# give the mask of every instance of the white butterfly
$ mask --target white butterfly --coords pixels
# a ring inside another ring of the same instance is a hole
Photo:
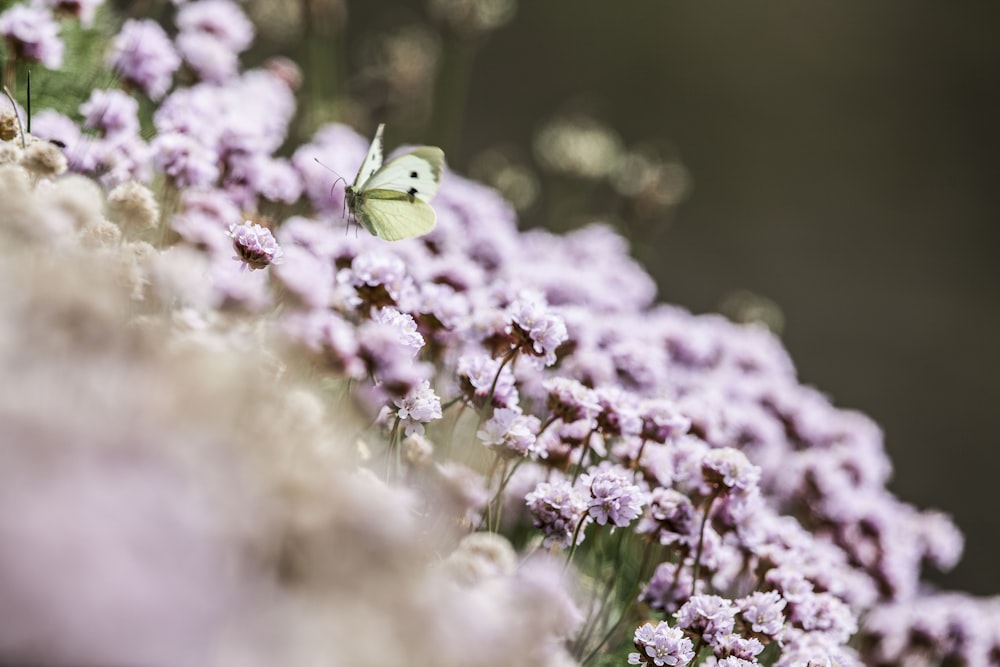
[[[428,203],[437,192],[444,161],[443,151],[438,147],[421,146],[382,165],[382,140],[384,124],[380,124],[366,156],[352,185],[346,188],[346,201],[351,214],[373,235],[391,241],[423,235],[432,230],[436,223],[436,214]]]

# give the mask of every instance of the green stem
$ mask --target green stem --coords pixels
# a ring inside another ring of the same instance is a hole
[[[653,542],[648,540],[642,561],[633,584],[628,595],[623,600],[624,605],[622,612],[616,622],[607,632],[598,644],[586,657],[581,664],[586,664],[594,658],[608,642],[634,608],[629,602],[636,597],[639,588],[645,577],[645,572],[649,564],[650,557],[652,553]]]
[[[709,499],[705,509],[702,523],[699,534],[699,539],[695,559],[693,566],[692,581],[692,595],[697,589],[697,582],[699,574],[700,563],[704,542],[704,537],[709,518],[709,514],[714,503],[721,493],[721,489],[717,489]]]
[[[388,446],[385,453],[386,463],[385,480],[388,485],[392,480],[392,461],[396,460],[396,472],[401,468],[401,462],[399,456],[399,449],[396,445],[401,419],[397,416],[393,424],[390,434]]]
[[[578,460],[574,469],[571,483],[575,484],[582,468],[583,462],[590,450],[590,441],[593,431],[591,431],[586,438]]]
[[[576,527],[572,536],[571,545],[563,570],[564,571],[568,568],[578,547],[578,536],[588,517],[588,513],[584,512],[581,517]]]

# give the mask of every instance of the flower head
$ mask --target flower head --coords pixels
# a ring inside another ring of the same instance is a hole
[[[422,380],[407,393],[405,397],[395,399],[394,403],[397,408],[395,415],[400,419],[404,426],[406,435],[417,434],[423,434],[424,429],[423,424],[442,418],[442,408],[439,398],[430,386],[429,380]]]
[[[609,467],[580,477],[580,482],[583,487],[589,490],[588,513],[599,525],[605,525],[609,522],[618,527],[624,527],[641,515],[642,509],[646,502],[645,495],[639,487],[632,482],[632,474],[619,467]]]
[[[545,456],[545,450],[537,446],[536,436],[540,427],[540,422],[536,416],[523,414],[520,409],[508,408],[497,408],[490,419],[484,424],[482,429],[478,431],[477,436],[486,446],[501,448],[505,451],[518,456],[527,457]]]
[[[666,621],[660,621],[655,626],[651,623],[647,623],[637,628],[634,634],[634,644],[639,653],[630,653],[628,657],[628,664],[637,665],[646,665],[679,667],[688,664],[694,657],[693,644],[679,628],[671,628]]]
[[[182,34],[201,34],[214,40],[227,49],[235,53],[243,52],[252,42],[254,35],[254,27],[239,6],[229,0],[202,0],[183,5],[177,12],[176,25]]]
[[[80,111],[84,118],[84,127],[98,130],[104,135],[139,135],[140,125],[138,116],[139,106],[137,100],[120,90],[95,90],[91,94],[89,99],[81,105]]]
[[[575,535],[577,545],[584,540],[584,527],[591,519],[586,515],[587,507],[587,499],[566,480],[558,480],[553,482],[541,482],[525,498],[535,526],[541,529],[545,536],[543,543],[546,547],[556,545],[565,548],[570,546]]]
[[[684,628],[697,633],[710,642],[714,641],[719,635],[727,635],[733,631],[735,617],[740,610],[729,600],[716,595],[693,595],[675,614],[678,627]]]
[[[173,75],[180,65],[181,60],[166,33],[160,25],[151,19],[136,20],[129,18],[113,41],[106,63],[127,83],[136,87],[154,100],[159,99],[167,92],[172,83]]]
[[[550,366],[556,362],[556,349],[567,340],[568,336],[564,321],[557,315],[551,312],[541,295],[531,292],[525,292],[512,302],[508,308],[510,321],[509,330],[517,339],[525,342],[523,349],[529,354],[542,360],[545,366]]]
[[[41,7],[19,4],[11,7],[0,15],[0,34],[4,39],[14,58],[40,63],[50,69],[58,69],[63,63],[64,46],[59,36],[59,25],[54,19],[51,12]]]
[[[233,240],[233,248],[237,254],[233,258],[241,261],[243,265],[251,270],[263,269],[272,264],[280,263],[283,256],[282,250],[269,229],[248,220],[238,225],[231,225],[228,234]]]

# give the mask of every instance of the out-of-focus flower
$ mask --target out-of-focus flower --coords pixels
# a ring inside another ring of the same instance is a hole
[[[180,33],[175,40],[177,50],[184,61],[195,73],[200,80],[213,83],[219,83],[234,77],[238,71],[238,58],[237,53],[228,48],[210,33]]]
[[[431,16],[462,37],[473,38],[500,28],[510,22],[516,13],[517,5],[516,0],[430,0],[428,9]]]
[[[490,419],[485,422],[482,429],[477,432],[477,436],[487,447],[498,448],[505,452],[515,456],[524,457],[545,457],[545,450],[537,447],[536,436],[540,427],[540,421],[533,415],[525,415],[519,409],[503,408],[497,408]]]
[[[570,547],[575,537],[577,545],[582,543],[585,535],[584,526],[592,520],[587,514],[588,500],[566,480],[557,480],[553,482],[541,482],[525,499],[536,526],[544,533],[544,546],[558,546],[564,548]]]
[[[47,141],[35,139],[25,148],[21,162],[22,166],[37,177],[50,178],[63,173],[67,168],[67,159],[58,146]]]
[[[138,135],[140,131],[140,125],[138,115],[139,106],[137,100],[120,90],[93,90],[88,100],[81,105],[80,112],[84,118],[84,127],[97,130],[104,135]]]
[[[406,396],[393,400],[397,409],[395,413],[400,420],[404,427],[406,435],[417,434],[424,434],[424,424],[442,418],[442,410],[440,400],[431,387],[429,381],[422,380],[408,392]]]
[[[217,41],[221,46],[234,53],[241,53],[252,43],[254,35],[254,27],[241,8],[229,0],[201,0],[185,4],[178,10],[175,22],[182,35],[200,33]]]
[[[484,354],[464,355],[458,361],[456,372],[466,394],[475,404],[481,404],[489,397],[494,406],[505,408],[516,407],[518,394],[513,373],[508,365],[501,367],[501,361]]]
[[[38,62],[49,69],[57,69],[62,66],[64,49],[64,45],[59,36],[59,25],[54,19],[50,11],[42,7],[18,4],[12,6],[0,15],[0,35],[5,41],[11,57],[29,62]]]
[[[588,180],[598,180],[606,177],[616,169],[622,153],[621,139],[613,129],[588,116],[562,116],[554,119],[543,127],[536,137],[534,143],[535,156],[545,168],[556,173]]]
[[[141,230],[154,229],[159,222],[159,206],[151,190],[140,183],[132,181],[121,184],[109,192],[107,200],[111,217],[123,227],[133,226]]]
[[[104,0],[39,0],[40,4],[50,7],[55,14],[72,17],[78,19],[84,28],[90,28],[93,24],[97,8],[104,4]]]
[[[149,19],[127,19],[117,36],[112,41],[111,49],[106,62],[128,84],[136,87],[152,99],[158,100],[168,91],[172,83],[173,75],[180,65],[181,60],[166,33],[158,23]]]
[[[166,175],[179,187],[184,188],[191,187],[195,188],[212,186],[217,180],[220,172],[217,154],[190,136],[179,133],[158,134],[153,140],[151,146],[153,152],[155,167]]]

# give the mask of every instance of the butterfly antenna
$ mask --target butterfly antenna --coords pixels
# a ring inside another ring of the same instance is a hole
[[[26,68],[26,104],[27,126],[27,133],[31,133],[32,109],[31,104],[32,99],[31,94],[31,83],[30,68]]]
[[[15,116],[21,135],[22,149],[26,148],[26,139],[24,127],[22,124],[21,118],[15,101],[7,86],[5,84],[2,88],[3,93],[11,103],[12,110]]]

